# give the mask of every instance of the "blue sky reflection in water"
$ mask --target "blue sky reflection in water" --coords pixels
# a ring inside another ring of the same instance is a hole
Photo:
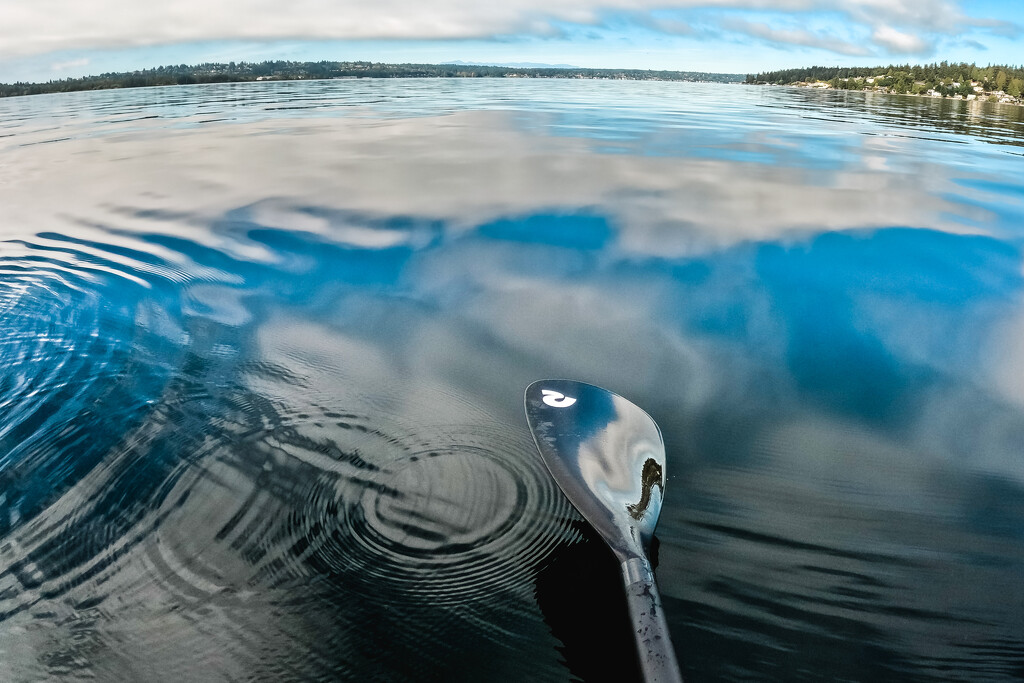
[[[542,469],[522,416],[522,389],[538,376],[568,376],[608,386],[650,411],[665,432],[670,478],[660,528],[659,580],[683,668],[691,679],[1011,679],[1024,672],[1024,461],[1024,321],[1022,259],[1024,125],[1020,110],[977,103],[689,84],[466,81],[251,84],[48,96],[0,101],[0,205],[5,206],[0,247],[0,407],[0,679],[37,681],[89,674],[105,680],[461,680],[593,680],[632,657],[615,568]]]

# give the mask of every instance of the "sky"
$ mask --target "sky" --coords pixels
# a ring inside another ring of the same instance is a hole
[[[661,69],[746,73],[811,65],[871,65],[949,60],[993,64],[1024,65],[1024,2],[1020,0],[492,0],[288,0],[167,0],[158,4],[133,0],[0,0],[0,82],[41,81],[173,64],[276,60],[317,60],[438,63],[447,62],[568,64],[581,67]]]

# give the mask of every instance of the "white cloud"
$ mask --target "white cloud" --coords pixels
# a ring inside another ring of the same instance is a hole
[[[872,34],[872,41],[877,44],[896,54],[921,54],[930,52],[932,48],[929,42],[916,35],[899,31],[889,26],[877,26]]]
[[[0,59],[68,50],[128,47],[218,40],[419,39],[433,40],[557,35],[559,24],[598,25],[611,13],[624,13],[653,29],[686,34],[685,24],[663,19],[664,12],[696,10],[707,12],[746,10],[792,19],[791,13],[840,13],[855,30],[874,37],[874,43],[899,53],[929,45],[928,32],[958,35],[971,26],[1007,31],[1008,22],[966,17],[955,0],[504,0],[500,3],[482,3],[477,0],[377,0],[371,3],[354,0],[293,0],[285,4],[268,0],[176,0],[164,3],[143,3],[136,0],[92,0],[89,4],[67,0],[0,0]],[[819,47],[843,54],[864,54],[859,46],[807,30],[781,30],[776,27],[758,28],[753,23],[743,32],[775,42]]]
[[[870,50],[863,46],[842,39],[830,34],[814,33],[804,29],[778,29],[761,22],[753,22],[737,19],[731,19],[721,23],[724,28],[768,41],[772,43],[795,45],[822,49],[846,55],[858,56],[871,54]]]
[[[930,31],[953,32],[963,27],[967,20],[956,3],[949,0],[922,0],[918,2],[899,0],[840,0],[837,5],[857,22],[873,25],[896,25]]]

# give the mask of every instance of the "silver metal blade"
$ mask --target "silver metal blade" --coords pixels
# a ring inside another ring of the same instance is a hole
[[[660,514],[666,478],[665,450],[660,429],[647,413],[620,395],[592,385],[571,380],[551,379],[534,382],[526,390],[525,402],[528,422],[542,457],[553,477],[570,501],[599,533],[622,561],[636,556],[645,557],[644,548],[652,536]]]

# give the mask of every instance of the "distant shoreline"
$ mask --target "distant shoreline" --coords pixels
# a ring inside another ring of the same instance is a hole
[[[0,84],[0,98],[66,92],[216,83],[231,83],[302,80],[408,78],[541,78],[742,83],[746,74],[725,74],[709,72],[629,69],[600,69],[549,67],[514,67],[458,64],[393,64],[362,62],[276,62],[212,64],[165,66],[138,71],[105,74],[37,83]]]
[[[782,85],[829,90],[846,90],[920,96],[938,99],[948,99],[1017,105],[1024,105],[1024,66],[996,65],[979,66],[973,63],[943,61],[913,65],[908,64],[866,67],[835,67],[815,66],[766,72],[748,75],[744,83],[755,85]]]
[[[1012,106],[1024,106],[1024,99],[1020,98],[988,99],[995,93],[985,93],[985,97],[966,98],[961,95],[957,95],[948,97],[936,94],[904,92],[900,93],[887,89],[854,89],[834,88],[825,83],[814,83],[800,82],[783,84],[763,83],[753,84],[761,86],[803,88],[817,90],[830,90],[844,92],[861,92],[905,96],[917,98],[953,101],[971,101],[986,104],[1002,104]]]

